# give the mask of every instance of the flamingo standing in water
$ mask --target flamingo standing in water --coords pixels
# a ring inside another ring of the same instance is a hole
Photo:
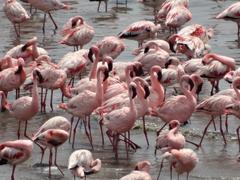
[[[149,161],[141,161],[137,163],[135,167],[134,171],[133,171],[129,174],[119,179],[122,180],[133,180],[137,179],[146,180],[152,180],[152,178],[149,173],[151,164]]]
[[[187,22],[191,20],[192,18],[192,12],[191,14],[190,10],[183,6],[176,6],[172,8],[168,13],[166,17],[166,21],[165,22],[166,26],[167,26],[171,29],[169,30],[174,29],[176,33],[177,32],[177,28],[181,27],[183,25]]]
[[[163,134],[159,134],[156,140],[155,153],[156,154],[157,149],[159,149],[164,152],[170,151],[172,149],[180,149],[184,148],[186,142],[184,137],[180,131],[179,133],[180,124],[178,120],[173,120],[169,122],[169,132]]]
[[[163,161],[167,158],[170,164],[170,180],[172,180],[172,168],[173,166],[178,175],[178,179],[179,179],[179,175],[185,173],[186,171],[187,175],[186,180],[188,180],[189,176],[189,174],[196,166],[198,162],[198,158],[196,153],[193,150],[184,148],[179,150],[175,149],[170,150],[170,152],[166,152],[161,156],[162,160],[162,162],[160,168],[160,169],[157,180],[159,180],[161,171],[163,166]]]
[[[60,129],[65,131],[68,132],[70,131],[70,126],[71,128],[70,122],[65,117],[59,116],[55,116],[51,118],[46,121],[38,130],[34,135],[32,139],[34,140],[35,139],[42,133],[50,129]],[[44,146],[46,145],[40,143],[40,145],[38,144],[42,152],[41,159],[40,163],[42,163],[44,154],[47,147],[48,146]],[[42,147],[43,146],[45,147]]]
[[[0,72],[0,91],[3,91],[7,97],[8,92],[12,91],[12,90],[16,89],[16,99],[20,97],[20,89],[19,89],[22,84],[23,84],[26,79],[26,73],[23,67],[24,63],[24,60],[21,58],[19,58],[18,63],[18,65],[13,67],[8,68]]]
[[[72,27],[76,26],[77,27],[68,30],[64,30],[65,34],[63,38],[60,42],[61,44],[65,44],[69,46],[74,46],[74,49],[78,50],[78,46],[80,46],[80,49],[82,49],[84,45],[89,43],[92,39],[95,33],[94,28],[91,26],[85,23],[84,22],[83,18],[80,16],[78,16],[72,19]],[[79,23],[77,22],[80,21]],[[77,26],[75,25],[78,24]]]
[[[133,23],[130,25],[117,36],[120,38],[121,38],[133,40],[138,41],[138,46],[141,47],[144,40],[151,38],[154,38],[156,34],[161,28],[161,26],[160,25],[156,25],[152,22],[148,21],[138,21],[134,23]]]
[[[225,112],[225,109],[230,105],[235,103],[235,102],[240,100],[240,94],[238,88],[240,84],[240,78],[236,78],[233,83],[233,89],[228,89],[215,94],[212,96],[203,101],[195,107],[197,112],[202,112],[211,116],[211,118],[204,130],[203,134],[200,141],[198,145],[200,147],[201,145],[208,128],[211,123],[214,122],[214,118],[218,116],[220,117],[220,131],[223,138],[225,145],[226,143],[226,141],[222,127],[222,121],[221,114],[222,116]]]
[[[106,132],[113,147],[113,150],[115,154],[115,158],[118,159],[118,143],[120,139],[120,135],[124,137],[124,140],[126,144],[127,156],[128,156],[128,148],[127,150],[128,145],[127,144],[136,145],[129,139],[122,134],[125,133],[131,130],[135,123],[137,115],[137,112],[135,104],[133,100],[137,94],[136,91],[136,84],[132,81],[129,85],[129,95],[129,102],[130,106],[124,107],[114,110],[107,114],[103,116],[103,119],[99,122],[106,126],[107,130],[107,132]],[[137,147],[136,146],[133,148],[135,149]],[[121,117],[120,119],[118,118]]]
[[[91,132],[90,120],[90,116],[93,111],[102,104],[103,98],[103,91],[102,84],[108,77],[108,68],[104,66],[102,66],[98,68],[97,77],[97,87],[96,92],[91,92],[93,91],[86,90],[70,99],[68,103],[63,103],[59,105],[59,107],[65,110],[74,116],[76,116],[79,118],[75,126],[73,134],[73,139],[72,148],[74,148],[76,129],[80,120],[80,118],[83,118],[83,122],[85,127],[85,132],[89,140],[92,147],[93,148]],[[88,131],[87,129],[88,126]]]
[[[42,29],[45,34],[45,29],[46,15],[48,14],[55,27],[56,30],[58,27],[53,18],[51,14],[51,10],[52,11],[63,9],[70,9],[70,6],[67,5],[63,3],[58,0],[28,0],[28,1],[31,5],[37,9],[38,9],[44,12],[44,16],[43,25]]]
[[[14,174],[16,166],[17,165],[29,159],[32,153],[33,148],[33,144],[32,141],[28,140],[16,140],[14,141],[7,141],[3,143],[0,144],[0,165],[6,164],[10,164],[13,166],[12,171],[11,180],[13,180],[15,179]]]
[[[4,0],[5,2],[3,8],[4,11],[8,19],[13,23],[15,31],[17,36],[20,37],[20,24],[24,22],[30,18],[28,14],[25,9],[24,9],[20,3],[15,0]],[[18,27],[16,26],[17,24],[18,26]]]
[[[237,23],[238,29],[237,36],[238,34],[238,40],[240,37],[240,12],[239,14],[240,6],[240,2],[237,2],[231,5],[222,12],[215,17],[218,19],[230,20],[233,21]]]
[[[195,110],[196,103],[197,104],[195,96],[191,93],[191,91],[194,86],[194,85],[193,81],[189,75],[183,75],[180,80],[180,88],[184,95],[173,96],[166,100],[165,101],[160,107],[155,110],[152,111],[152,114],[157,116],[161,118],[165,123],[163,127],[158,130],[158,134],[162,129],[164,127],[172,120],[175,119],[179,120],[180,123],[186,123],[187,121]],[[190,85],[190,90],[189,88]],[[186,113],[181,113],[184,112]]]
[[[68,165],[68,169],[71,170],[72,173],[74,177],[75,180],[76,176],[80,178],[85,178],[86,180],[86,175],[97,173],[101,168],[101,161],[100,159],[96,159],[94,160],[91,152],[87,150],[83,149],[82,149],[74,151],[71,155],[70,154]]]
[[[4,94],[2,93],[3,98],[2,102],[4,107],[8,110],[11,116],[19,120],[18,129],[17,136],[18,134],[18,140],[20,137],[20,132],[21,122],[24,121],[25,121],[25,125],[24,136],[30,139],[27,134],[27,125],[28,121],[38,113],[38,91],[37,82],[39,78],[40,83],[42,78],[41,76],[38,69],[34,69],[33,74],[32,72],[33,78],[33,84],[32,93],[32,97],[28,96],[25,96],[18,99],[12,103],[10,104],[7,100]]]
[[[40,144],[49,148],[50,152],[49,157],[49,178],[51,178],[51,174],[52,158],[52,150],[54,147],[55,151],[55,157],[54,164],[58,169],[63,176],[64,174],[60,168],[59,167],[57,163],[57,150],[59,146],[66,142],[69,137],[69,133],[67,131],[60,129],[47,129],[49,130],[44,131],[36,136],[32,139],[35,143]]]

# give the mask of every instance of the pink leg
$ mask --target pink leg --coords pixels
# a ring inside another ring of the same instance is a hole
[[[20,139],[20,131],[21,125],[21,121],[19,120],[18,128],[18,132],[17,133],[18,139]]]
[[[75,140],[76,130],[78,126],[78,124],[80,120],[80,118],[78,118],[77,122],[74,128],[73,135],[72,149],[74,149]]]
[[[224,141],[225,146],[227,144],[226,140],[222,127],[222,119],[220,115],[220,131]]]
[[[216,124],[214,118],[213,120],[212,123],[213,121],[213,125],[215,132],[217,129],[216,128]]]
[[[83,121],[85,130],[85,133],[87,136],[91,145],[92,149],[94,149],[93,146],[89,133],[87,130],[87,123],[86,116]]]
[[[51,94],[50,103],[51,111],[53,111],[53,90],[51,90]]]
[[[64,174],[60,168],[57,164],[57,147],[55,147],[55,158],[54,165],[56,166],[63,176],[64,176]]]
[[[236,130],[237,135],[238,139],[239,147],[239,153],[240,151],[240,133],[239,135],[240,125]]]
[[[128,144],[126,138],[126,132],[125,135],[124,139],[125,143],[126,154],[127,160],[129,158],[128,151]]]
[[[91,116],[87,116],[87,120],[89,133],[91,141],[91,143],[93,143],[91,130],[90,117]]]
[[[99,124],[101,133],[102,141],[102,146],[104,146],[104,139],[103,132],[102,123],[103,119],[104,118],[100,119]]]
[[[50,12],[48,12],[49,16],[53,23],[55,27],[56,30],[58,27],[53,18]]]
[[[44,108],[44,112],[46,112],[46,102],[48,89],[46,89],[45,92],[44,100],[43,104]]]
[[[46,17],[46,13],[44,13],[43,28],[42,26],[43,33],[45,33],[45,29]]]
[[[202,136],[199,144],[198,147],[200,147],[204,138],[205,135],[209,126],[213,120],[213,118],[214,120],[213,115],[205,128]]]
[[[13,165],[12,171],[11,180],[14,180],[15,179],[14,176],[16,165]]]
[[[20,33],[19,33],[17,28],[15,23],[14,25],[15,32],[18,38],[19,36],[20,38]]]
[[[163,167],[163,164],[164,158],[161,163],[158,175],[157,180],[159,180],[161,172]]]
[[[49,151],[50,149],[49,158],[49,178],[51,178],[51,173],[52,159],[52,149],[50,147]]]
[[[149,147],[149,142],[147,134],[147,132],[145,124],[145,116],[142,117],[143,123],[143,129],[145,137],[147,143],[147,147]]]
[[[25,125],[24,136],[29,139],[31,140],[31,138],[27,135],[27,131],[28,121],[25,121]]]
[[[69,138],[69,143],[71,143],[72,133],[72,127],[74,119],[74,116],[72,116],[71,119],[71,124]]]

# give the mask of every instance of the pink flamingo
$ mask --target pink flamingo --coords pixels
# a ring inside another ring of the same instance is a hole
[[[238,27],[238,32],[237,34],[239,39],[240,35],[240,16],[239,12],[240,8],[240,2],[237,2],[231,5],[222,12],[216,16],[217,19],[221,19],[230,20],[236,22]]]
[[[189,0],[165,0],[165,2],[163,2],[161,6],[159,11],[158,12],[156,16],[157,20],[160,20],[165,19],[168,13],[173,7],[178,6],[184,6],[185,8],[189,8]]]
[[[37,41],[38,43],[37,37],[33,37],[32,39],[28,40],[25,44],[21,44],[14,47],[8,51],[7,51],[6,55],[7,55],[13,58],[20,58],[20,57],[24,59],[26,65],[30,62],[34,61],[38,56],[42,55],[46,55],[48,54],[46,50],[42,48],[37,46]]]
[[[28,121],[38,113],[38,93],[37,84],[38,78],[41,83],[41,76],[38,70],[39,69],[35,69],[32,74],[33,76],[33,80],[32,97],[28,96],[25,96],[20,98],[16,100],[12,103],[10,104],[7,100],[4,94],[5,93],[1,93],[3,98],[2,103],[4,107],[8,110],[11,116],[19,120],[18,130],[17,134],[18,136],[18,140],[20,137],[20,132],[21,122],[24,121],[25,121],[25,125],[24,136],[30,139],[27,134],[27,125]]]
[[[84,49],[74,52],[70,52],[65,55],[64,56],[58,63],[58,66],[62,69],[66,71],[67,75],[67,77],[71,77],[72,78],[70,82],[71,83],[72,81],[72,87],[74,84],[74,76],[77,74],[82,72],[85,68],[89,59],[92,63],[93,62],[92,58],[92,54],[94,53],[96,58],[99,55],[97,50],[93,47],[88,50]]]
[[[0,59],[0,71],[4,70],[5,69],[12,68],[10,67],[19,66],[17,65],[21,62],[20,61],[24,62],[25,61],[21,58],[18,58],[18,59],[10,57],[10,56],[7,55],[5,56],[4,57]],[[24,66],[24,63],[23,64]]]
[[[17,140],[13,141],[7,141],[3,143],[0,144],[0,165],[7,164],[7,163],[12,165],[13,166],[12,171],[11,180],[14,180],[14,174],[16,166],[17,165],[29,159],[32,153],[33,147],[33,143],[29,140]]]
[[[132,54],[134,55],[138,55],[145,50],[145,48],[155,44],[159,48],[169,53],[171,52],[169,44],[167,41],[158,39],[154,39],[156,40],[150,40],[143,44],[142,47],[140,47],[134,50]]]
[[[80,49],[82,49],[84,45],[89,43],[92,39],[95,33],[94,28],[91,26],[85,23],[82,17],[78,16],[78,19],[80,20],[76,20],[76,16],[72,21],[73,24],[76,21],[80,21],[80,23],[77,27],[70,29],[67,33],[65,29],[65,33],[66,33],[63,38],[60,42],[61,44],[65,44],[69,46],[74,46],[74,49],[78,50],[78,46],[80,46]]]
[[[5,2],[3,6],[3,9],[8,19],[13,23],[15,31],[17,36],[20,37],[20,24],[24,22],[30,18],[26,11],[22,6],[20,3],[15,0],[5,0]],[[18,29],[16,26],[18,23]]]
[[[221,114],[222,116],[225,112],[225,108],[229,105],[235,103],[235,102],[240,100],[240,94],[238,89],[237,89],[240,83],[240,78],[236,78],[234,82],[233,83],[233,89],[228,89],[220,92],[208,98],[196,106],[196,111],[198,112],[202,112],[211,115],[211,119],[210,120],[205,128],[199,144],[198,146],[200,147],[202,143],[204,137],[211,122],[214,122],[214,120],[216,116],[220,116],[220,131],[223,138],[225,144],[226,144],[226,140],[223,132],[222,125],[222,121]]]
[[[55,27],[56,30],[58,27],[53,18],[51,14],[51,10],[52,11],[63,9],[67,9],[66,10],[70,9],[70,6],[67,5],[63,3],[58,0],[28,0],[28,1],[31,5],[37,9],[38,9],[44,12],[44,17],[42,31],[43,29],[43,33],[45,33],[45,29],[46,15],[48,14]]]
[[[71,171],[75,179],[76,176],[80,178],[84,178],[84,176],[86,180],[86,175],[87,175],[99,172],[101,168],[101,161],[100,159],[96,159],[94,160],[91,152],[87,150],[83,149],[82,149],[74,151],[71,155],[70,155],[68,163],[68,169],[71,170]]]
[[[99,122],[106,126],[107,130],[107,132],[106,132],[113,147],[113,151],[115,152],[115,158],[118,159],[118,143],[120,139],[120,135],[124,137],[124,140],[126,144],[127,156],[128,156],[128,148],[127,150],[128,145],[127,144],[130,144],[135,146],[134,149],[136,149],[137,148],[134,143],[129,139],[125,136],[122,134],[131,130],[135,123],[137,115],[137,112],[135,104],[133,100],[137,94],[136,91],[136,84],[132,81],[129,85],[129,102],[130,106],[120,108],[112,111],[104,116],[102,120]]]
[[[191,20],[192,18],[192,12],[191,14],[190,10],[183,6],[176,6],[172,8],[168,13],[166,17],[166,21],[165,22],[166,26],[170,27],[170,31],[172,29],[174,29],[176,33],[177,29],[177,28],[181,27],[183,25],[187,22]]]
[[[185,138],[179,130],[180,126],[180,122],[177,120],[173,120],[169,122],[169,132],[162,134],[161,132],[158,136],[156,140],[155,153],[156,154],[157,149],[159,149],[164,152],[168,152],[172,149],[180,149],[184,148],[186,142]]]
[[[160,169],[157,180],[159,180],[161,171],[163,167],[163,161],[167,158],[170,163],[170,180],[172,180],[172,168],[173,166],[178,175],[178,179],[179,179],[179,175],[185,173],[186,171],[187,175],[186,179],[188,180],[189,176],[189,174],[196,166],[198,162],[198,158],[196,153],[193,150],[184,148],[179,150],[175,149],[170,150],[170,152],[166,152],[161,156],[162,158],[162,162],[160,168]]]
[[[60,35],[64,37],[65,36],[72,30],[77,27],[83,25],[81,24],[86,24],[86,22],[84,21],[82,16],[76,15],[76,16],[69,18],[65,24],[63,26],[61,32],[60,30]]]
[[[235,59],[229,57],[216,54],[212,53],[208,53],[210,54],[207,54],[203,57],[202,62],[205,66],[205,68],[204,68],[201,76],[207,78],[210,82],[212,86],[211,92],[211,96],[213,93],[214,87],[216,92],[220,91],[219,90],[219,81],[223,78],[225,74],[232,70],[235,70],[235,63],[236,65]]]
[[[70,123],[65,117],[59,116],[55,116],[51,118],[46,121],[33,136],[32,140],[33,139],[36,139],[40,134],[50,129],[61,129],[67,131],[65,132],[69,132],[71,127]],[[41,159],[40,163],[42,163],[44,155],[46,148],[46,146],[42,147],[43,146],[38,144],[42,152]]]
[[[105,55],[112,57],[114,59],[116,59],[125,49],[125,45],[122,40],[115,36],[107,36],[102,39],[103,40],[98,41],[95,45],[99,48],[100,56],[101,60]]]
[[[120,180],[128,180],[132,179],[131,180],[135,179],[148,180],[152,180],[152,178],[149,173],[151,164],[149,161],[142,161],[138,162],[135,166],[134,172],[133,170],[130,174],[123,176],[125,177],[120,178]]]
[[[144,40],[151,38],[154,38],[156,33],[161,29],[161,27],[160,25],[156,25],[152,22],[148,21],[139,21],[135,22],[130,25],[117,36],[120,38],[121,38],[133,40],[138,41],[138,46],[141,47]]]
[[[65,110],[74,116],[76,116],[79,118],[75,126],[73,134],[73,141],[72,146],[74,149],[74,143],[75,139],[76,129],[80,120],[80,118],[83,118],[83,122],[85,127],[85,132],[89,140],[92,147],[93,149],[91,132],[90,121],[90,116],[93,111],[98,107],[100,106],[103,100],[103,92],[102,83],[107,79],[108,75],[108,69],[104,66],[100,67],[99,68],[97,74],[97,87],[96,92],[92,92],[88,90],[86,90],[70,99],[68,103],[63,103],[59,105],[59,107]],[[88,125],[88,129],[87,131],[87,127]]]
[[[173,96],[166,100],[165,101],[157,110],[152,111],[153,115],[155,115],[161,118],[165,123],[165,125],[160,129],[159,129],[157,133],[159,133],[163,128],[168,123],[172,120],[175,119],[179,120],[180,123],[186,123],[187,121],[195,110],[196,103],[197,104],[195,96],[190,91],[194,86],[193,80],[191,79],[189,75],[183,75],[180,80],[180,88],[184,95]],[[189,91],[189,87],[190,85],[190,89]],[[184,112],[186,113],[181,113]]]
[[[165,67],[165,64],[169,58],[169,53],[164,50],[163,50],[160,48],[158,46],[155,42],[151,42],[147,47],[145,47],[144,53],[139,54],[134,60],[141,63],[143,67],[143,70],[149,72],[152,66],[157,65],[163,67]]]
[[[20,97],[20,89],[19,89],[22,84],[23,84],[26,79],[26,73],[23,67],[24,63],[24,61],[21,57],[20,59],[19,57],[18,64],[19,65],[11,67],[4,70],[0,72],[0,91],[4,91],[4,92],[7,97],[8,92],[12,91],[12,90],[16,89],[16,99]]]
[[[180,53],[186,55],[188,59],[200,57],[206,53],[206,49],[205,45],[201,39],[195,36],[181,36],[177,34],[173,34],[168,40],[168,41],[170,45],[170,49],[174,52]]]
[[[208,29],[205,27],[201,25],[197,24],[193,24],[188,26],[187,26],[181,29],[177,34],[181,36],[195,36],[201,39],[205,44],[208,43],[208,42],[212,37],[214,33],[214,30],[212,28],[208,28]]]
[[[58,169],[63,176],[64,174],[60,168],[57,163],[57,151],[58,147],[64,143],[69,137],[69,133],[64,130],[60,129],[49,129],[45,131],[44,131],[33,138],[33,141],[38,144],[40,144],[49,148],[50,152],[49,157],[49,178],[51,178],[51,174],[52,158],[52,150],[54,147],[55,151],[55,157],[54,164]]]

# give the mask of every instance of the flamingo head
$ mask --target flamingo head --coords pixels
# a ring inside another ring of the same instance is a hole
[[[97,46],[93,45],[89,50],[88,55],[89,60],[92,62],[93,62],[93,53],[97,59],[99,56],[99,48]]]
[[[33,80],[34,79],[38,80],[39,83],[43,83],[44,79],[41,73],[40,69],[36,68],[35,68],[32,73]]]
[[[82,25],[84,22],[83,18],[80,16],[76,16],[72,18],[71,23],[71,27],[74,28],[78,26],[78,25]]]
[[[180,126],[180,122],[177,120],[171,120],[169,123],[169,130],[170,130],[178,126]]]
[[[151,163],[148,161],[141,161],[137,163],[135,167],[135,170],[140,171],[142,171],[149,172],[150,170]]]
[[[142,64],[139,62],[135,62],[133,65],[133,69],[136,76],[142,76],[144,73]]]
[[[137,89],[136,91],[137,86],[136,83],[132,82],[129,84],[129,93],[132,99],[134,99],[135,98],[137,94]]]

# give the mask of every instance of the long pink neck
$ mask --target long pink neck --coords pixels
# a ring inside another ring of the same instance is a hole
[[[38,92],[37,79],[34,78],[33,81],[32,96],[32,106],[36,108],[37,110],[38,108],[38,103],[39,102],[38,98],[39,100],[38,96]]]
[[[125,73],[127,86],[130,84],[131,80],[132,79],[130,75],[131,69],[131,67],[129,66],[125,69]]]
[[[101,105],[103,100],[103,87],[102,82],[101,71],[98,71],[97,78],[97,85],[96,98],[99,103],[99,105]]]
[[[99,60],[99,53],[95,53],[95,60],[92,66],[89,77],[89,80],[94,79],[96,79],[97,73],[97,67]]]
[[[194,101],[195,98],[190,91],[183,86],[183,81],[180,81],[180,88],[183,93],[187,98],[188,99],[192,101]]]
[[[161,103],[164,101],[165,96],[165,92],[164,88],[158,80],[157,76],[156,76],[155,72],[152,72],[150,75],[152,89],[156,92],[157,92],[158,97],[157,100],[160,104]]]

